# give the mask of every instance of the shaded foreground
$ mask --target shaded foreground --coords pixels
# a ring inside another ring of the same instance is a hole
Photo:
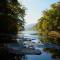
[[[31,48],[27,48],[18,44],[19,43],[12,43],[8,44],[4,44],[4,47],[0,47],[0,59],[5,60],[3,59],[10,60],[21,60],[26,54],[35,55],[40,55],[42,53],[40,52],[42,51]]]
[[[0,59],[2,60],[6,59],[4,60],[21,60],[24,55],[21,54],[20,56],[9,52],[5,49],[3,48],[1,48],[0,51]]]
[[[9,52],[17,55],[24,55],[28,54],[32,55],[30,54],[35,55],[40,55],[41,53],[41,51],[37,49],[33,48],[30,48],[23,45],[21,45],[18,43],[13,44],[15,43],[11,44],[6,44],[5,47]]]
[[[12,54],[8,52],[8,50],[5,46],[5,44],[9,43],[7,44],[12,43],[16,43],[16,37],[18,33],[18,30],[23,30],[24,28],[25,27],[21,25],[24,25],[24,21],[25,9],[21,6],[23,5],[19,4],[18,0],[0,0],[0,60],[18,60],[17,56],[18,58],[18,56],[15,55],[17,54]],[[20,57],[19,59],[21,59]],[[20,18],[19,19],[19,17],[20,17]],[[21,56],[22,58],[22,55]]]

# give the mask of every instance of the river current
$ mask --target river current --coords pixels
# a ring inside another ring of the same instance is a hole
[[[25,60],[52,60],[51,54],[47,52],[45,52],[43,51],[43,47],[42,46],[38,47],[35,46],[35,48],[40,49],[41,53],[40,55],[25,55]],[[34,42],[37,44],[39,44],[37,43],[42,44],[40,40],[40,39],[42,37],[39,36],[37,31],[23,31],[19,32],[18,36],[21,37],[28,39],[31,39],[33,43]],[[40,43],[38,42],[40,41]]]

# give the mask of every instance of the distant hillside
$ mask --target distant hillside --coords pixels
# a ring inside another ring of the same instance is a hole
[[[25,30],[35,30],[34,27],[36,24],[36,23],[32,24],[25,25]]]

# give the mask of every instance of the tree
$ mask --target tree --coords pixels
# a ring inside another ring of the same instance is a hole
[[[41,34],[40,35],[42,34],[42,36],[44,36],[45,38],[42,38],[42,42],[44,42],[45,44],[48,43],[48,45],[47,46],[50,45],[50,46],[54,46],[54,48],[49,48],[49,47],[47,48],[47,47],[44,49],[45,51],[49,51],[50,53],[52,53],[52,57],[55,58],[57,60],[56,58],[59,58],[60,59],[60,54],[59,53],[60,53],[60,48],[59,47],[60,47],[60,2],[58,2],[51,5],[51,8],[48,10],[43,11],[43,16],[39,20],[38,24],[37,24],[38,29],[37,29]],[[54,45],[55,45],[55,46]],[[57,47],[56,47],[57,46]]]
[[[3,40],[7,41],[5,40],[11,40],[14,35],[17,35],[19,27],[18,25],[20,25],[22,23],[24,23],[25,9],[21,4],[19,4],[17,0],[3,0],[5,1],[1,0],[0,1],[0,41],[4,42],[3,41]],[[17,23],[21,22],[20,24]],[[20,20],[19,22],[17,21]],[[21,21],[22,19],[22,22]],[[21,25],[21,26],[22,26],[23,25]]]
[[[52,35],[54,35],[53,38],[53,40],[52,41],[56,43],[58,46],[60,42],[59,40],[58,42],[58,38],[55,38],[58,36],[60,36],[60,35],[56,35],[54,32],[58,33],[60,34],[60,20],[59,22],[60,18],[60,2],[59,2],[52,4],[50,9],[48,10],[43,11],[43,16],[40,18],[37,26],[39,26],[38,29],[39,31],[40,29],[41,34],[50,38],[52,37]],[[51,42],[51,40],[47,40],[50,42]],[[49,33],[51,32],[53,33],[51,34]],[[51,31],[55,31],[53,32]],[[55,35],[56,37],[54,37]],[[49,37],[49,35],[50,35],[50,36]]]

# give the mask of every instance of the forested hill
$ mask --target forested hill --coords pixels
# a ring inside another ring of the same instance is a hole
[[[31,24],[25,25],[25,30],[36,30],[35,27],[36,23]]]

